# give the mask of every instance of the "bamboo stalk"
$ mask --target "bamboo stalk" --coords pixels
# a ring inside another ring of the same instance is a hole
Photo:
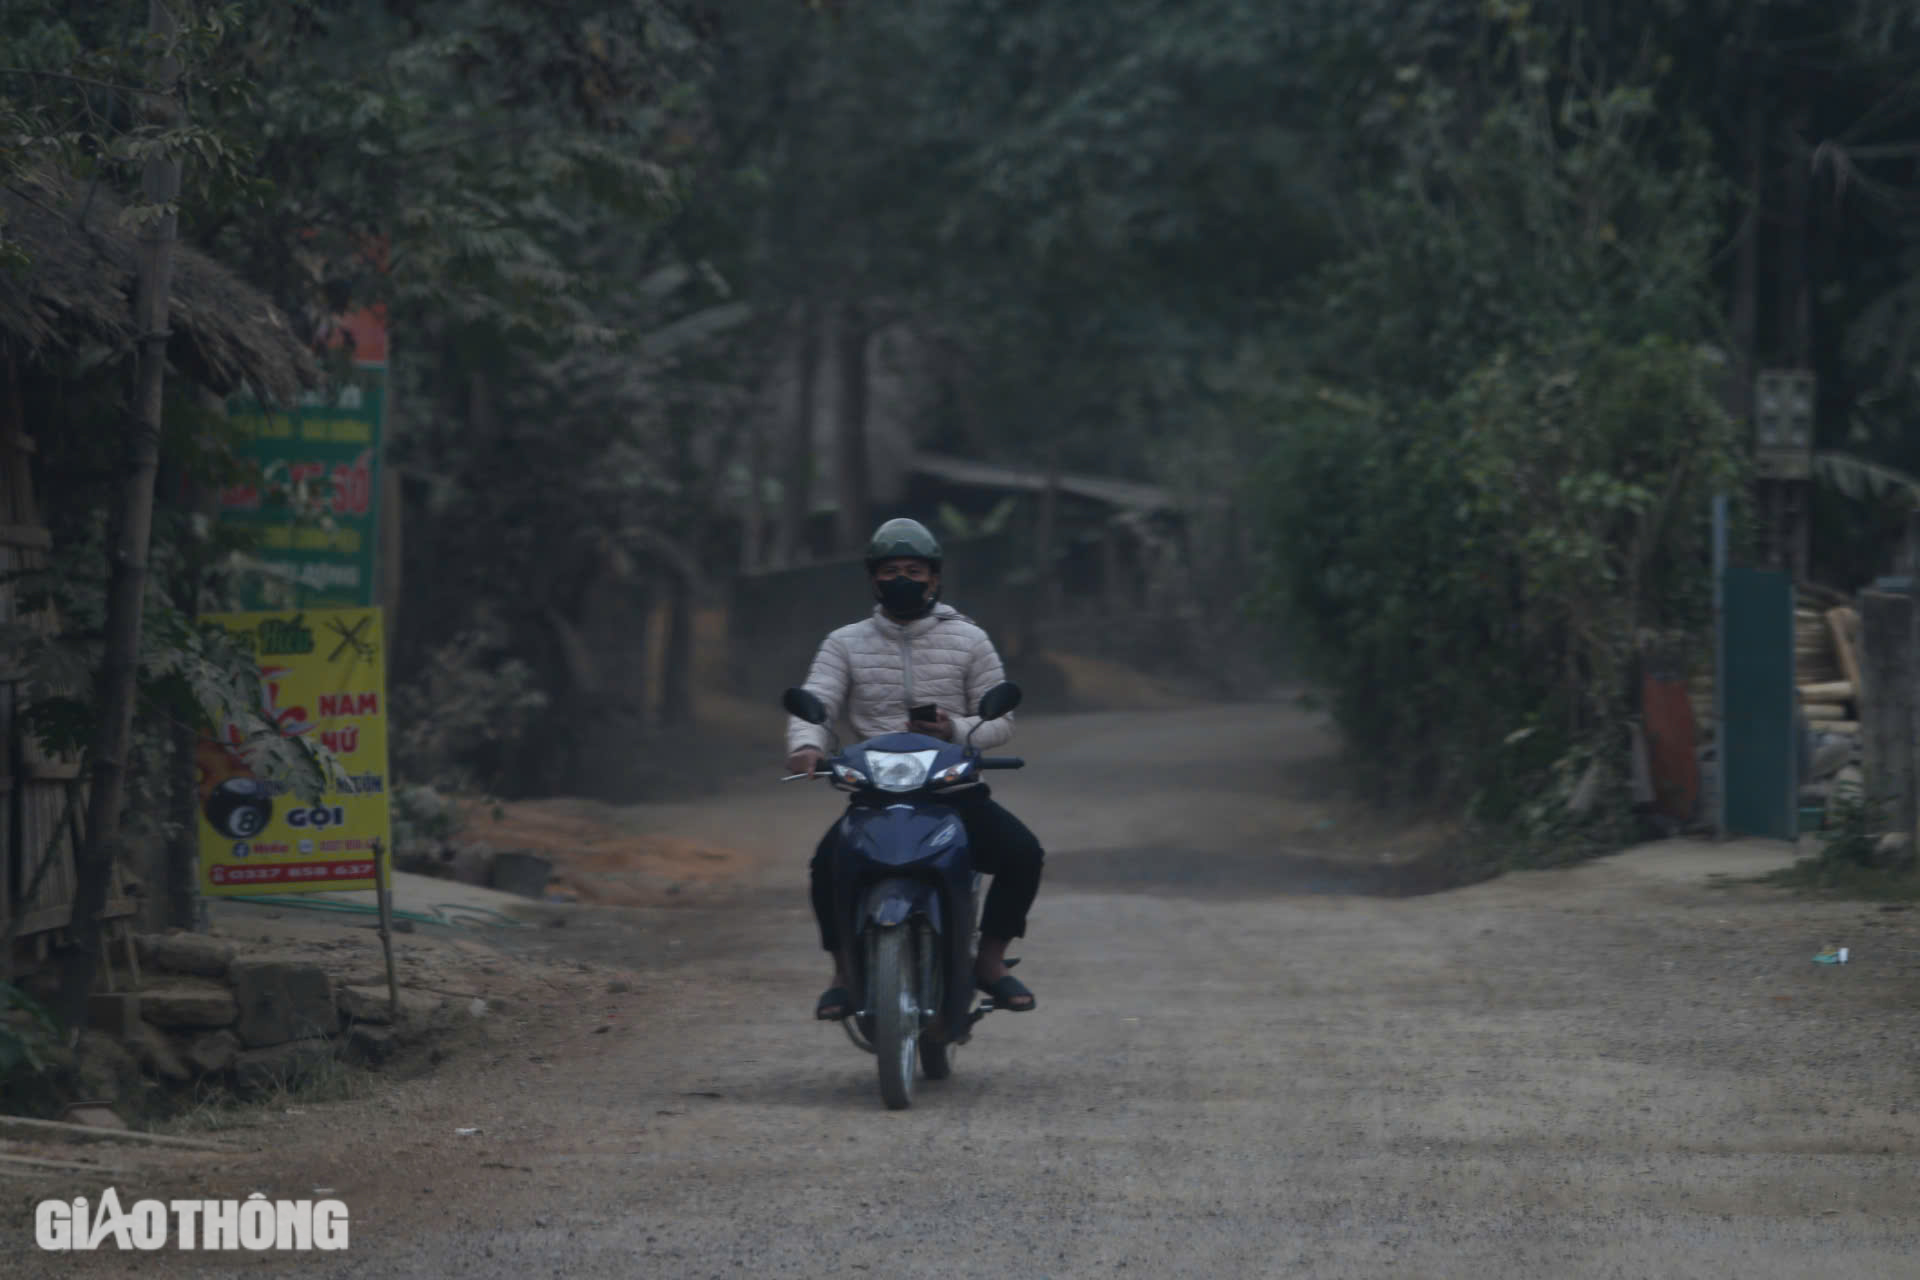
[[[230,1145],[206,1140],[150,1133],[127,1129],[106,1129],[63,1122],[32,1119],[24,1117],[0,1115],[0,1135],[9,1135],[25,1140],[50,1137],[63,1138],[73,1141],[123,1141],[141,1144],[237,1154],[239,1149]]]
[[[379,912],[379,934],[383,949],[389,989],[389,1010],[392,1021],[397,1025],[400,1017],[399,992],[392,938],[392,897],[390,856],[379,840],[374,842],[377,903]]]
[[[121,1175],[134,1172],[124,1166],[107,1165],[79,1162],[53,1160],[0,1153],[0,1169],[10,1172],[17,1171],[24,1174],[30,1171],[48,1170]]]

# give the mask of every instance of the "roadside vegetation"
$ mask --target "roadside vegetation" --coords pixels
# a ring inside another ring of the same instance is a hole
[[[1191,508],[1146,605],[1196,631],[1257,617],[1268,654],[1325,691],[1370,800],[1467,814],[1489,859],[1539,865],[1631,839],[1627,727],[1644,647],[1704,654],[1708,499],[1733,495],[1738,549],[1751,548],[1749,386],[1757,368],[1813,367],[1821,379],[1815,573],[1844,590],[1880,572],[1915,491],[1920,217],[1912,176],[1915,11],[1891,2],[1380,0],[930,0],[916,5],[474,0],[19,0],[0,11],[0,258],[44,305],[0,310],[10,412],[38,443],[33,479],[53,548],[12,576],[21,614],[0,636],[24,694],[23,729],[93,778],[80,902],[98,904],[113,857],[189,837],[182,745],[211,717],[243,722],[278,775],[313,793],[329,764],[261,723],[252,668],[197,619],[232,602],[231,573],[255,547],[208,515],[221,488],[250,481],[222,407],[246,369],[291,397],[342,357],[323,341],[342,313],[382,307],[395,336],[389,453],[406,519],[391,656],[398,782],[475,796],[565,793],[599,755],[666,743],[693,722],[700,618],[741,572],[830,558],[858,544],[872,516],[868,415],[884,392],[914,424],[915,444],[968,459],[1159,484]],[[233,351],[167,344],[167,288],[175,255],[234,305],[270,302],[275,323],[232,324]],[[1053,545],[1050,506],[1026,496],[991,513],[942,512],[944,527],[1045,545],[1018,574],[1043,600],[1083,543]],[[0,1063],[29,1071],[43,1012],[77,1022],[98,947],[78,936],[60,1008],[37,1010],[8,990]],[[102,296],[88,245],[113,243],[141,299]],[[1196,663],[1221,691],[1245,691],[1224,664]],[[1820,875],[1861,864],[1842,837]]]

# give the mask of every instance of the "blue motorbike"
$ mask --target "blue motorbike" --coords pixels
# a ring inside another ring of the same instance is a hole
[[[982,876],[975,871],[966,832],[948,797],[981,784],[983,773],[1024,767],[1019,757],[987,758],[970,746],[912,733],[879,735],[829,756],[820,773],[793,775],[783,781],[823,778],[851,797],[833,848],[834,908],[844,970],[852,980],[860,1008],[841,1023],[854,1045],[877,1056],[881,1096],[890,1110],[911,1107],[917,1065],[929,1080],[950,1076],[953,1047],[969,1042],[972,1029],[993,1007],[991,1000],[975,1001],[974,967]],[[1022,691],[1009,681],[985,693],[977,710],[982,724],[1001,718],[1018,708]],[[828,723],[828,711],[817,696],[802,688],[787,689],[781,704],[788,713],[816,726]]]

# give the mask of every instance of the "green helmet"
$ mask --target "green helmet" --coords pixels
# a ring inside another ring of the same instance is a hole
[[[876,530],[869,543],[866,555],[866,563],[869,573],[885,560],[899,558],[914,558],[928,561],[936,572],[942,565],[942,549],[936,537],[923,524],[911,519],[900,518],[887,521]]]

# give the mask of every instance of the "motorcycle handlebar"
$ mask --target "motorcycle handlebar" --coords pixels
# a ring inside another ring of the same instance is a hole
[[[1024,759],[1019,757],[999,757],[995,758],[980,758],[977,768],[981,771],[1022,769],[1025,765]],[[827,780],[832,777],[831,770],[822,769],[810,774],[800,773],[784,776],[779,780],[783,783],[813,780]]]

